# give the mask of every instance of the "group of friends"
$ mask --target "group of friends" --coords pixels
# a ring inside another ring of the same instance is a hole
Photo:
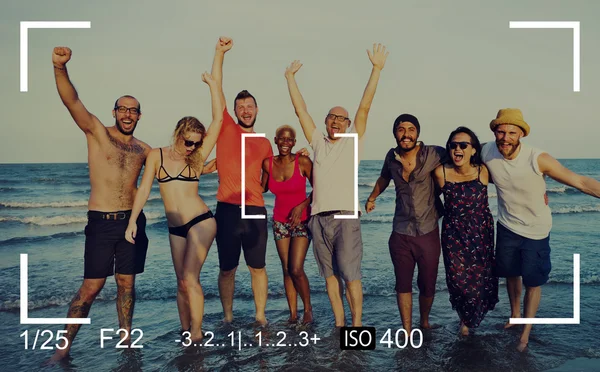
[[[311,239],[319,273],[324,277],[336,327],[345,326],[344,293],[350,309],[352,326],[362,326],[363,298],[361,267],[363,252],[360,218],[355,216],[354,153],[356,138],[360,161],[368,115],[388,53],[381,43],[366,51],[373,68],[353,121],[344,107],[333,106],[324,118],[326,134],[318,130],[307,108],[295,78],[303,64],[296,60],[284,71],[291,100],[305,137],[315,153],[311,161],[305,148],[295,154],[296,130],[286,124],[277,129],[274,140],[279,155],[274,155],[269,140],[259,137],[245,138],[245,190],[242,190],[242,134],[253,132],[258,112],[257,100],[246,89],[234,98],[235,121],[229,114],[222,87],[224,55],[234,46],[231,37],[218,38],[211,72],[201,76],[210,89],[213,119],[207,129],[196,117],[184,117],[176,124],[170,146],[153,149],[132,135],[142,115],[140,102],[131,95],[120,96],[111,111],[116,123],[108,128],[82,104],[66,70],[72,51],[67,47],[55,47],[52,58],[56,83],[60,98],[87,139],[91,189],[87,225],[85,229],[84,281],[69,306],[68,318],[85,318],[109,276],[116,276],[118,325],[130,333],[135,302],[135,275],[143,272],[149,242],[145,232],[146,220],[142,209],[148,199],[154,179],[158,181],[167,219],[172,258],[177,280],[177,303],[182,332],[187,330],[195,342],[203,337],[204,296],[199,276],[211,245],[216,238],[220,270],[218,284],[225,322],[232,322],[236,272],[242,250],[251,275],[257,324],[266,325],[267,277],[265,262],[268,233],[267,219],[241,217],[244,203],[246,215],[267,215],[263,195],[269,189],[275,196],[272,229],[283,270],[284,285],[292,323],[298,322],[297,297],[301,298],[304,307],[302,323],[313,323],[309,282],[303,266]],[[472,129],[459,127],[451,133],[445,147],[424,144],[419,138],[421,126],[417,118],[409,113],[398,116],[391,127],[397,146],[388,151],[379,177],[364,207],[367,213],[373,212],[377,198],[394,180],[396,203],[389,249],[396,280],[397,303],[404,329],[412,331],[412,285],[414,270],[418,266],[420,328],[430,328],[429,316],[434,298],[439,259],[442,252],[450,301],[460,320],[460,334],[467,335],[498,302],[498,276],[506,278],[512,318],[521,318],[521,286],[525,286],[524,317],[534,318],[551,268],[549,237],[552,219],[546,195],[545,175],[600,199],[600,181],[574,173],[545,152],[519,141],[531,132],[519,109],[501,109],[489,125],[496,139],[482,145]],[[198,193],[200,175],[218,171],[217,207],[214,215]],[[498,193],[497,239],[494,245],[494,222],[488,203],[487,185],[493,181]],[[65,350],[58,349],[52,359],[66,358],[81,325],[68,323]],[[524,325],[517,348],[526,349],[532,325]],[[216,159],[206,161],[216,144]],[[306,181],[312,185],[312,194],[306,194]],[[143,166],[144,171],[139,187],[137,183]],[[439,217],[443,218],[440,238]],[[339,135],[354,132],[356,137]]]

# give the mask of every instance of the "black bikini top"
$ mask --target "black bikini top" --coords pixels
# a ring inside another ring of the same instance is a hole
[[[176,180],[185,181],[198,182],[199,179],[195,172],[192,176],[192,169],[188,163],[176,177],[171,177],[166,170],[163,165],[163,155],[162,148],[160,148],[161,165],[159,169],[158,176],[160,176],[160,171],[162,170],[166,176],[161,178],[157,177],[157,181],[160,183],[168,182]],[[182,174],[187,170],[188,177]]]

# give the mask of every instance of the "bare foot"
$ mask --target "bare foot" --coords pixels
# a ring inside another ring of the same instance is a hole
[[[421,323],[420,324],[420,328],[425,329],[431,329],[436,327],[434,326],[433,325],[428,322],[430,321],[426,321]]]
[[[309,311],[304,311],[302,323],[306,325],[307,324],[312,324],[313,322],[313,317],[312,310],[307,310]]]
[[[297,323],[297,315],[295,316],[290,316],[287,321],[288,324],[293,324]]]
[[[200,342],[204,338],[204,334],[201,330],[199,333],[195,333],[195,332],[190,334],[190,336],[192,343]]]
[[[263,327],[267,325],[268,324],[268,320],[267,322],[266,318],[260,319],[256,318],[255,323],[258,326],[263,326]]]
[[[223,323],[229,324],[233,322],[233,316],[225,316],[223,319]]]
[[[69,356],[69,352],[65,350],[63,350],[57,349],[50,359],[46,361],[45,365],[53,365],[65,359]]]
[[[509,319],[505,324],[504,327],[504,329],[509,329],[513,327],[520,325],[518,324],[512,324]]]
[[[528,345],[528,342],[526,342],[520,341],[518,346],[517,347],[517,351],[522,352],[523,352],[527,349]]]
[[[465,324],[461,322],[460,329],[459,331],[462,336],[468,336],[469,334],[469,329]]]

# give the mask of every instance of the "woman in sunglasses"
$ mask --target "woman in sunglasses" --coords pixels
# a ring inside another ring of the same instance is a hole
[[[498,301],[498,278],[492,273],[495,261],[494,250],[494,230],[493,219],[488,203],[487,185],[490,180],[489,172],[480,159],[481,145],[475,133],[466,127],[459,127],[450,134],[446,147],[449,161],[439,166],[434,172],[436,182],[443,192],[445,208],[442,226],[441,241],[448,289],[452,306],[457,312],[461,321],[460,330],[461,335],[469,335],[469,328],[478,327],[488,311],[493,309]]]
[[[306,195],[306,180],[312,183],[312,161],[305,155],[291,153],[296,141],[296,134],[294,129],[286,124],[277,129],[274,141],[277,147],[279,155],[266,158],[263,162],[262,184],[265,192],[269,190],[275,195],[275,200],[273,212],[273,234],[278,252],[282,265],[285,291],[290,312],[289,323],[297,323],[297,299],[298,293],[304,304],[303,323],[307,324],[313,321],[309,282],[304,270],[304,263],[310,241],[308,229],[306,223],[310,215],[307,211],[311,201]]]
[[[205,202],[199,197],[198,190],[199,175],[203,173],[204,161],[214,148],[222,125],[223,109],[221,102],[221,86],[208,73],[204,73],[201,78],[210,88],[212,104],[212,121],[208,129],[195,117],[183,117],[177,124],[174,131],[172,145],[165,147],[151,150],[146,160],[143,177],[135,198],[128,227],[125,234],[126,239],[133,243],[136,236],[136,220],[149,196],[154,178],[159,182],[160,192],[164,204],[169,230],[169,237],[173,262],[177,279],[177,303],[182,329],[193,342],[202,339],[202,322],[204,310],[204,295],[199,279],[200,272],[216,233],[216,224],[212,214]]]

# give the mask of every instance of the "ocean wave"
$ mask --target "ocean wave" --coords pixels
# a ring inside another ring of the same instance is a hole
[[[558,194],[581,194],[578,190],[571,187],[565,186],[557,186],[559,187],[555,187],[547,189],[547,193]]]
[[[552,210],[552,214],[568,214],[591,213],[596,213],[600,212],[600,204],[598,205],[576,206],[570,206],[566,207],[556,208]],[[366,223],[393,223],[393,215],[383,215],[363,214],[361,218],[361,222]],[[497,216],[495,210],[492,210],[492,213],[495,219]]]
[[[363,183],[359,182],[358,185],[360,187],[374,187],[376,183],[374,180],[373,182],[365,183]]]
[[[5,202],[7,201],[0,202],[0,207],[9,208],[21,209],[26,208],[42,208],[49,207],[56,208],[79,207],[83,207],[87,206],[88,202],[87,200],[81,200],[77,201],[73,201],[51,202]]]
[[[386,215],[382,216],[376,216],[369,214],[365,215],[364,213],[361,218],[361,223],[388,223],[386,222],[392,223],[393,221],[393,216]]]
[[[73,293],[69,293],[69,294],[47,297],[27,301],[29,311],[42,309],[57,306],[66,306],[71,302]],[[158,296],[157,294],[145,293],[138,289],[136,295],[136,302],[143,301],[169,300],[176,301],[176,291],[169,290],[169,295],[166,290],[162,290]],[[0,301],[0,312],[16,312],[20,310],[20,299]],[[117,295],[114,293],[110,293],[106,294],[102,293],[95,299],[96,304],[98,302],[107,301],[112,302],[116,300]],[[206,300],[220,298],[217,292],[209,292],[204,294]],[[253,299],[253,295],[250,291],[248,294],[242,295],[236,293],[236,298],[247,300]]]
[[[83,214],[81,215],[63,215],[47,217],[47,216],[14,217],[0,217],[0,222],[16,222],[26,224],[30,224],[42,226],[49,226],[62,225],[87,222],[87,216]],[[164,214],[159,212],[148,212],[145,213],[147,220],[163,218]]]
[[[137,288],[137,301],[176,301],[176,290],[172,287]],[[69,304],[72,298],[73,293],[64,293],[61,294],[33,299],[30,298],[28,307],[30,311],[42,309],[57,306],[65,306]],[[394,297],[396,294],[392,287],[379,285],[371,286],[367,284],[364,290],[367,297]],[[20,301],[15,294],[12,298],[0,302],[0,312],[17,312],[20,308]],[[236,299],[251,301],[254,298],[250,288],[246,288],[236,292]],[[96,302],[109,301],[115,301],[117,294],[113,291],[103,292],[97,297]],[[281,299],[285,298],[285,294],[282,288],[275,289],[270,287],[268,293],[269,299]],[[581,285],[595,285],[600,283],[600,279],[597,275],[581,278]],[[218,290],[215,288],[205,288],[205,300],[219,299]],[[572,279],[555,279],[551,278],[547,283],[564,284],[568,284],[572,285]],[[436,285],[436,293],[447,292],[447,288],[445,284],[440,283]],[[417,290],[415,282],[413,290]]]
[[[587,213],[591,213],[600,212],[600,204],[596,205],[576,206],[563,207],[554,209],[552,212],[554,214],[568,214]]]
[[[24,188],[6,187],[0,187],[0,192],[16,192],[25,190]]]
[[[19,209],[34,208],[63,208],[80,207],[84,207],[88,205],[88,200],[77,200],[73,201],[47,202],[18,202],[0,201],[0,207],[9,208]],[[162,197],[158,196],[156,197],[150,197],[147,201],[160,200]]]
[[[600,282],[600,277],[597,275],[592,275],[581,278],[580,279],[580,284],[582,285],[599,284]],[[567,284],[573,284],[573,277],[571,276],[572,277],[566,279],[560,278],[549,278],[548,283]]]
[[[83,231],[78,231],[76,232],[68,232],[60,233],[49,235],[42,236],[22,237],[16,237],[0,241],[0,247],[5,246],[16,245],[20,245],[30,243],[35,243],[44,241],[74,237],[80,236],[84,234]]]

